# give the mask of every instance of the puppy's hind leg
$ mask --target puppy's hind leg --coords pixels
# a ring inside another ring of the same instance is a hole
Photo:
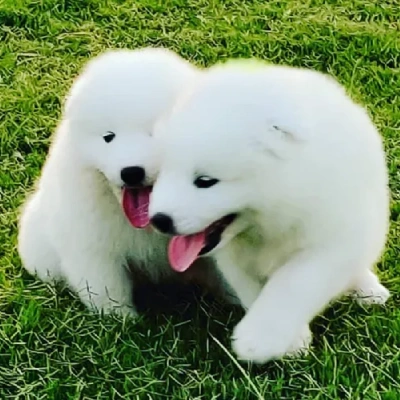
[[[20,220],[18,238],[18,251],[24,267],[31,275],[37,275],[39,279],[45,282],[52,282],[62,279],[60,265],[60,261],[57,252],[52,247],[43,228],[43,222],[36,198],[34,198],[28,204],[23,213]]]

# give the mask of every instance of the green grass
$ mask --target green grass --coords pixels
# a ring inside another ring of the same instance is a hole
[[[0,399],[240,399],[378,399],[391,400],[400,399],[400,306],[399,224],[400,202],[400,34],[400,7],[397,0],[293,0],[159,1],[31,0],[0,0]],[[206,66],[225,58],[255,56],[277,63],[310,67],[333,74],[344,84],[355,98],[366,105],[385,139],[393,198],[391,231],[387,250],[380,266],[380,276],[394,294],[386,308],[363,309],[348,301],[335,305],[311,325],[315,335],[313,354],[302,359],[273,362],[263,367],[240,365],[228,355],[230,333],[240,317],[240,312],[205,301],[197,301],[188,306],[183,300],[168,310],[147,312],[136,323],[91,315],[66,290],[55,290],[36,281],[23,272],[15,247],[18,208],[39,172],[49,145],[49,138],[59,119],[61,102],[72,80],[87,59],[110,47],[137,47],[147,45],[170,47],[199,65]]]

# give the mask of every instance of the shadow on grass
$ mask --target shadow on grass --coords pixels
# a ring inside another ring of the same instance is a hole
[[[93,375],[97,375],[100,367],[118,360],[122,367],[128,369],[132,367],[151,368],[155,376],[163,377],[168,371],[206,371],[214,377],[224,372],[234,373],[238,366],[231,351],[230,338],[234,327],[244,315],[240,307],[224,304],[211,295],[204,295],[198,286],[171,282],[156,285],[148,282],[140,284],[133,293],[140,316],[137,320],[123,320],[119,317],[100,317],[87,311],[83,304],[61,286],[54,288],[44,285],[30,277],[24,277],[25,288],[4,310],[13,326],[18,326],[18,341],[25,342],[21,354],[30,349],[38,350],[37,340],[39,341],[43,359],[47,355],[66,350],[69,359],[76,362],[76,374],[83,370]],[[283,374],[293,377],[304,373],[312,367],[328,348],[338,349],[357,331],[357,342],[365,346],[373,346],[372,338],[368,336],[364,326],[370,315],[370,310],[365,309],[348,300],[336,303],[314,320],[311,327],[314,335],[313,345],[314,353],[298,360],[275,361],[262,366],[242,363],[244,374],[267,377],[276,381]],[[97,354],[97,364],[93,365],[93,356],[82,354],[80,349],[85,347],[93,354]],[[355,337],[350,342],[356,348]],[[342,353],[350,350],[343,347]]]

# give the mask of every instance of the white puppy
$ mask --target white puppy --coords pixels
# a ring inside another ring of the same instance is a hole
[[[90,61],[73,86],[67,100],[63,116],[34,194],[28,200],[21,215],[18,249],[25,268],[32,273],[36,272],[42,280],[65,279],[73,290],[77,292],[84,303],[106,312],[116,310],[124,314],[136,312],[132,303],[132,283],[127,274],[126,268],[129,264],[141,269],[155,281],[171,272],[166,253],[167,239],[151,229],[139,230],[132,227],[143,228],[148,222],[149,187],[158,171],[153,153],[151,134],[154,122],[172,103],[178,94],[199,70],[169,50],[149,49],[110,51]]]
[[[304,351],[312,341],[308,323],[332,300],[350,290],[356,290],[362,301],[384,303],[390,295],[372,271],[384,248],[388,226],[389,205],[388,178],[381,138],[364,109],[354,103],[334,80],[318,72],[278,66],[232,62],[208,70],[178,101],[173,111],[156,130],[157,142],[163,145],[160,173],[151,197],[150,214],[153,224],[161,231],[175,235],[169,246],[170,262],[177,271],[184,271],[200,255],[214,253],[218,266],[235,290],[248,312],[235,329],[233,337],[233,347],[240,359],[263,363],[270,359]]]

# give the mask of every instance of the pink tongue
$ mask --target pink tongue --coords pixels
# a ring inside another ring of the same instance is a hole
[[[183,236],[177,236],[173,237],[169,244],[168,253],[169,260],[172,267],[175,271],[179,272],[183,272],[188,269],[198,256],[205,244],[205,231],[199,233],[191,235]]]
[[[146,187],[144,188],[136,189],[132,189],[124,188],[122,196],[122,204],[125,214],[129,220],[132,225],[137,228],[142,228],[146,227],[149,223],[149,217],[148,210],[150,198],[151,188]]]

